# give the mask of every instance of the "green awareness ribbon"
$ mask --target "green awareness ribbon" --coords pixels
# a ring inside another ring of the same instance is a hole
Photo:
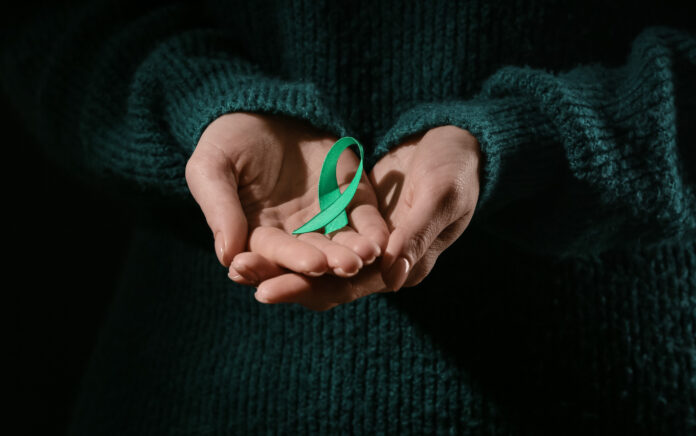
[[[292,234],[300,234],[314,231],[324,227],[326,235],[349,224],[345,210],[356,193],[362,175],[364,155],[363,147],[357,140],[351,137],[343,137],[334,144],[329,151],[323,163],[318,184],[318,191],[320,211],[302,226],[292,232]],[[351,182],[344,192],[340,192],[336,176],[336,169],[339,158],[342,152],[352,145],[357,145],[359,149],[360,161],[357,171]]]

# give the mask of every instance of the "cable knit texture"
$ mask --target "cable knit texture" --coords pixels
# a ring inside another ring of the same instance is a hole
[[[691,22],[680,9],[632,2],[555,2],[548,0],[504,0],[500,2],[265,0],[250,2],[99,2],[38,12],[3,37],[3,90],[49,157],[91,183],[98,182],[149,201],[128,203],[144,218],[132,240],[127,265],[85,378],[72,429],[73,434],[696,434],[696,39]],[[336,136],[356,136],[368,149],[367,168],[404,139],[434,126],[453,124],[471,131],[482,146],[481,195],[469,230],[441,257],[431,275],[418,287],[367,297],[319,314],[295,305],[263,305],[253,300],[252,289],[231,283],[216,261],[208,231],[185,185],[184,166],[204,128],[219,115],[235,111],[274,113],[301,119]]]

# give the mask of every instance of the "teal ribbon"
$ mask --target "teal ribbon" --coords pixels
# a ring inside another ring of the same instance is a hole
[[[318,191],[320,211],[302,226],[292,232],[292,234],[300,234],[314,231],[324,227],[326,235],[349,224],[345,210],[356,193],[362,175],[364,155],[363,147],[357,140],[351,137],[343,137],[334,144],[329,151],[323,163],[318,184]],[[352,145],[357,145],[360,153],[360,162],[354,178],[344,192],[340,192],[336,176],[336,169],[339,158],[342,152]]]

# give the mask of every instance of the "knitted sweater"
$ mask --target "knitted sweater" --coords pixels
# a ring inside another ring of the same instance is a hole
[[[685,11],[629,2],[557,2],[537,0],[442,2],[268,0],[249,2],[162,3],[90,2],[86,5],[37,11],[3,37],[2,87],[49,157],[85,179],[137,199],[123,203],[141,216],[118,289],[85,378],[72,427],[73,434],[566,434],[571,433],[692,434],[696,432],[696,41]],[[184,166],[206,124],[222,114],[239,110],[281,114],[301,119],[337,136],[354,135],[368,148],[367,169],[406,136],[449,123],[471,131],[482,149],[480,198],[471,224],[421,285],[391,294],[375,294],[325,312],[312,312],[293,304],[263,305],[253,298],[253,289],[232,283],[217,262],[209,232],[185,185]]]

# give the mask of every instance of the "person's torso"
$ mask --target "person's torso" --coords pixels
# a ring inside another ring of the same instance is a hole
[[[613,2],[559,2],[551,0],[527,1],[508,0],[489,2],[479,0],[463,1],[331,1],[327,0],[238,2],[211,0],[207,6],[205,22],[229,34],[237,46],[234,50],[260,67],[268,74],[288,80],[313,83],[319,89],[330,107],[337,108],[348,127],[364,138],[377,139],[403,111],[423,102],[467,99],[477,93],[483,81],[500,67],[507,65],[527,65],[552,71],[563,71],[579,64],[596,62],[615,67],[624,62],[632,40],[650,20],[648,9],[635,3]]]

